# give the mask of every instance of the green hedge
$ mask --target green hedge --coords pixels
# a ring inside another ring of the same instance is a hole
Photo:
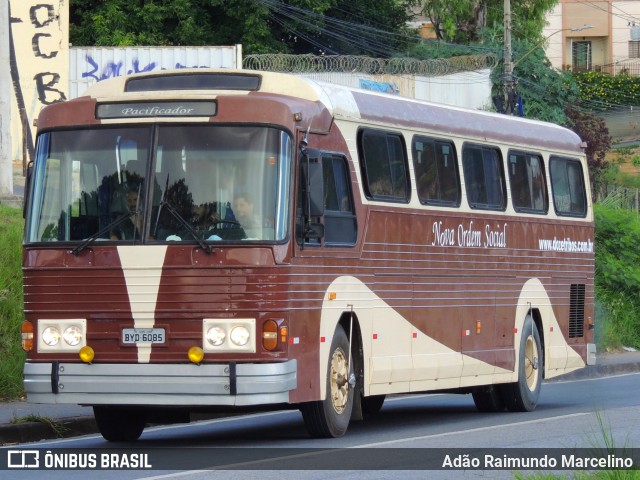
[[[595,248],[596,256],[595,282],[596,286],[596,298],[605,311],[605,323],[603,347],[614,348],[625,346],[640,348],[640,217],[637,212],[597,205],[594,207],[596,223]]]
[[[601,109],[605,109],[621,105],[640,105],[640,77],[631,76],[623,73],[614,76],[604,73],[593,71],[588,71],[574,74],[580,91],[580,100],[590,102],[597,102]]]

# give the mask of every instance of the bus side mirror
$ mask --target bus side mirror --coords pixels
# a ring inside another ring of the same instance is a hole
[[[307,149],[301,158],[301,166],[303,174],[304,189],[305,193],[302,198],[303,206],[303,215],[310,217],[319,217],[324,215],[324,181],[322,163],[319,152],[311,149]]]

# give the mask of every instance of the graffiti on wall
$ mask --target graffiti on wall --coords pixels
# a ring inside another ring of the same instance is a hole
[[[136,46],[112,48],[108,47],[73,47],[69,49],[69,59],[70,71],[68,98],[75,98],[81,95],[91,86],[100,81],[122,76],[164,70],[208,68],[241,68],[241,45],[233,46],[168,46],[162,47]]]
[[[66,34],[60,26],[65,23],[60,18],[63,0],[35,1],[9,1],[10,27],[9,31],[10,65],[12,83],[16,106],[20,124],[18,128],[12,128],[12,138],[18,129],[22,140],[18,144],[22,151],[16,156],[24,161],[34,159],[34,144],[32,126],[41,108],[48,105],[66,100],[64,81],[66,83],[66,73],[63,81],[61,72],[65,72],[66,63],[59,54]]]
[[[188,66],[178,62],[170,67],[161,67],[158,62],[153,61],[149,62],[142,66],[139,59],[133,59],[130,66],[126,67],[124,61],[107,61],[102,67],[99,63],[99,61],[90,55],[86,55],[87,66],[85,71],[81,73],[81,78],[89,78],[98,81],[127,74],[132,74],[150,72],[160,68],[164,70],[168,68],[182,69],[189,68],[204,68],[211,67],[211,65],[198,65]]]

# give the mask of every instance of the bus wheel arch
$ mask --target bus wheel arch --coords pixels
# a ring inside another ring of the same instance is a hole
[[[541,388],[543,373],[543,359],[544,355],[539,328],[534,320],[535,313],[528,313],[523,324],[520,339],[518,353],[518,381],[500,386],[501,396],[508,411],[519,412],[532,411],[536,408]]]
[[[348,354],[349,350],[349,338],[342,323],[338,323],[333,336],[329,352],[327,374],[325,379],[326,385],[326,394],[324,399],[305,403],[301,405],[300,409],[302,413],[306,429],[313,438],[336,438],[344,435],[348,427],[352,412],[355,398],[352,378],[354,378],[353,365]]]

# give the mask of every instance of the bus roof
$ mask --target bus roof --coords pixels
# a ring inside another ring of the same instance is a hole
[[[159,71],[112,78],[98,83],[86,90],[83,95],[101,101],[127,98],[131,100],[159,99],[175,98],[177,91],[192,97],[231,95],[277,94],[321,103],[334,118],[362,122],[417,129],[421,129],[483,141],[500,141],[519,145],[582,153],[585,146],[577,134],[570,130],[554,124],[489,112],[467,109],[333,84],[315,80],[299,75],[261,71],[220,69],[182,69]]]

